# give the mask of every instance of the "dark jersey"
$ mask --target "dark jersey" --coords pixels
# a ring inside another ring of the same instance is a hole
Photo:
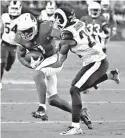
[[[103,10],[102,8],[101,14],[106,20],[109,26],[112,27],[116,27],[116,23],[113,17],[114,12],[110,9],[106,10]]]
[[[82,21],[84,21],[86,25],[88,30],[90,33],[94,38],[97,42],[101,43],[102,41],[100,34],[104,32],[104,33],[108,34],[109,33],[107,29],[107,22],[103,16],[100,16],[96,18],[92,18],[91,16],[86,16],[82,18]]]
[[[29,41],[22,38],[20,34],[17,34],[17,42],[22,46],[27,49],[31,51],[32,50],[39,51],[43,54],[45,58],[48,57],[52,56],[55,52],[55,46],[52,45],[52,39],[53,39],[50,35],[50,34],[52,30],[52,23],[47,21],[40,23],[38,28],[38,32],[35,37],[31,40]]]
[[[102,16],[97,17],[99,18],[95,18],[95,19],[90,16],[86,16],[84,17],[80,20],[84,21],[88,29],[88,30],[91,34],[96,33],[101,33],[103,30],[103,26],[107,24],[107,23],[104,17]]]

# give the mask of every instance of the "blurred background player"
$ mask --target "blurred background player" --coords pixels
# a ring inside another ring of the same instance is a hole
[[[107,40],[110,36],[110,29],[107,21],[103,15],[101,13],[101,6],[100,4],[96,2],[93,2],[89,4],[88,9],[88,15],[81,18],[81,20],[85,22],[88,30],[89,32],[98,43],[100,43],[100,47],[101,46],[104,53],[106,53],[106,45],[105,40]],[[109,73],[108,72],[106,77],[111,80],[114,80],[118,85],[120,80],[119,78],[118,69],[113,69],[113,71],[112,69]],[[88,90],[84,92],[85,93],[89,92],[88,91]]]
[[[46,95],[47,93],[49,104],[51,105],[59,108],[63,110],[71,113],[71,107],[69,103],[61,98],[59,96],[57,92],[57,78],[56,73],[57,73],[62,69],[62,65],[61,67],[57,65],[53,65],[57,60],[58,56],[57,55],[58,52],[52,42],[53,38],[60,38],[60,32],[53,28],[53,23],[48,21],[43,21],[42,23],[38,23],[36,19],[32,14],[27,13],[22,15],[21,15],[19,27],[18,29],[19,31],[17,34],[17,40],[20,45],[17,50],[18,58],[21,63],[26,67],[34,69],[35,71],[34,79],[39,98],[39,106],[37,111],[32,113],[32,116],[36,118],[40,118],[43,120],[48,120],[46,105]],[[33,62],[30,62],[25,59],[25,55],[27,54],[27,51],[37,51],[41,52],[42,57],[42,61],[38,59],[38,60],[35,61],[31,60]],[[88,127],[90,129],[92,129],[91,123],[85,110],[82,110],[81,118]],[[18,35],[19,32],[19,37]]]
[[[104,47],[106,51],[107,44],[114,35],[116,35],[117,31],[117,26],[116,22],[113,17],[114,17],[114,12],[111,8],[109,0],[102,0],[101,3],[101,11],[102,17],[103,15],[106,20],[110,29],[110,35],[105,41],[105,45],[104,46],[106,47]]]
[[[47,3],[44,10],[41,11],[39,18],[39,20],[45,21],[45,20],[49,21],[54,22],[54,14],[56,7],[56,2],[54,1],[51,1],[47,2]]]
[[[4,13],[1,18],[3,31],[2,34],[1,51],[1,81],[4,73],[4,70],[9,71],[11,68],[14,62],[16,57],[16,53],[17,43],[15,41],[15,35],[17,31],[18,26],[17,26],[22,9],[22,6],[20,1],[11,1],[8,7],[8,13]],[[1,84],[0,83],[2,89],[2,82]]]

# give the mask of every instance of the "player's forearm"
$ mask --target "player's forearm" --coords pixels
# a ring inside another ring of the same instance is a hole
[[[59,56],[58,54],[59,58],[59,60],[62,64],[67,58],[67,57],[70,47],[68,43],[69,43],[68,39],[67,41],[64,41],[60,42],[59,47]],[[66,44],[66,42],[67,42],[67,43]]]
[[[106,25],[104,25],[103,27],[102,25],[102,29],[106,35],[110,34],[110,28]]]
[[[53,28],[50,35],[51,36],[54,38],[59,39],[61,39],[61,34],[59,30],[54,28]]]
[[[19,57],[18,55],[18,60],[19,60],[21,64],[29,68],[32,68],[29,62],[24,59],[26,58],[22,57]]]
[[[64,55],[60,53],[59,54],[59,60],[62,65],[67,58],[67,54],[65,55]]]
[[[88,42],[89,47],[94,47],[92,46],[96,45],[96,42],[92,35],[88,35],[88,40],[89,44]]]

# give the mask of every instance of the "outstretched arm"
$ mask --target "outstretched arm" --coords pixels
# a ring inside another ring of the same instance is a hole
[[[62,31],[61,37],[62,39],[60,43],[59,44],[59,58],[61,62],[64,62],[66,59],[69,51],[71,47],[76,45],[77,44],[75,40],[74,41],[72,33],[68,31],[64,31],[63,33]]]
[[[62,40],[59,44],[59,60],[62,64],[66,59],[70,48],[70,46],[66,41]]]

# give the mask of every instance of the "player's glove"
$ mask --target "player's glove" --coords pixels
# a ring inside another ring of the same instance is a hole
[[[36,60],[32,59],[34,58],[32,56],[31,59],[30,65],[34,70],[41,62],[41,57],[40,57]]]

